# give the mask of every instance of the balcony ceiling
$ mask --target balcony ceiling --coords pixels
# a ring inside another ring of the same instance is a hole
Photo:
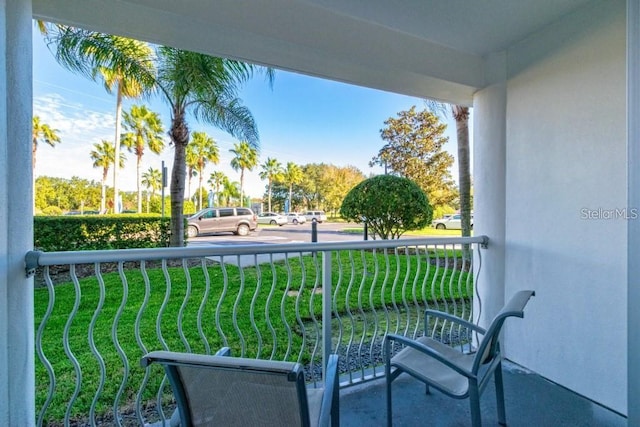
[[[533,33],[593,0],[267,0],[33,0],[34,17],[220,56],[226,56],[316,76],[422,97],[432,97],[453,102],[470,103],[473,92],[486,84],[484,58],[491,53],[503,51]]]

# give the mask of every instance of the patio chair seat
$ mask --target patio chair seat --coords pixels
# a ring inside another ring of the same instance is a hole
[[[435,359],[425,357],[425,354],[410,347],[406,347],[393,357],[391,361],[392,365],[401,370],[417,378],[425,378],[432,384],[438,388],[452,395],[463,397],[468,394],[469,384],[468,378],[452,369],[447,367]],[[436,351],[455,364],[468,370],[471,370],[475,354],[467,354],[431,338],[427,337],[420,337],[416,341]]]

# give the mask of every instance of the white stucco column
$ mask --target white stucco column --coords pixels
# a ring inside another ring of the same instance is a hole
[[[26,277],[23,257],[33,246],[31,146],[32,106],[32,15],[31,0],[0,0],[0,225],[0,426],[29,426],[35,424],[34,337],[33,302],[33,280]]]
[[[627,155],[628,207],[640,209],[640,0],[627,0]],[[628,417],[628,426],[640,425],[640,334],[638,330],[640,323],[640,269],[640,219],[627,220],[627,237],[628,241],[627,250],[627,341],[627,359],[628,391],[627,395]]]
[[[478,276],[477,287],[479,298],[475,300],[476,318],[480,325],[487,326],[505,302],[505,249],[506,145],[506,85],[504,77],[506,71],[505,54],[496,54],[487,60],[487,72],[496,82],[474,95],[473,108],[473,125],[474,235],[487,235],[490,240],[488,249],[482,249],[482,265]]]

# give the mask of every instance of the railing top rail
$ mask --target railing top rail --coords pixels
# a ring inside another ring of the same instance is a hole
[[[381,249],[408,246],[421,246],[477,244],[488,245],[488,236],[473,236],[475,237],[412,238],[389,240],[347,241],[334,242],[294,243],[264,245],[200,246],[193,246],[177,248],[157,248],[53,252],[30,251],[26,255],[26,267],[28,271],[40,266],[68,264],[82,264],[100,262],[108,262],[173,259],[182,258],[196,258],[218,256],[253,255],[282,253],[315,252],[339,250]]]

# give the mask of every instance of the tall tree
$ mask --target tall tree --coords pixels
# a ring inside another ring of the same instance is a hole
[[[231,163],[232,168],[236,171],[240,171],[240,204],[244,204],[244,176],[245,170],[252,171],[258,163],[258,151],[247,142],[243,140],[242,142],[234,144],[234,148],[229,151],[234,154],[234,158],[232,158]]]
[[[457,105],[452,105],[451,109],[456,125],[458,156],[459,184],[460,204],[461,220],[462,236],[471,236],[471,179],[470,164],[469,131],[468,127],[469,117],[469,107]]]
[[[412,179],[426,192],[431,203],[435,206],[449,203],[456,197],[455,184],[451,176],[450,168],[454,160],[452,156],[444,150],[443,145],[449,140],[444,134],[447,125],[441,122],[436,115],[427,110],[418,111],[414,105],[410,110],[399,112],[396,118],[389,118],[383,123],[387,126],[380,131],[381,137],[386,143],[372,160],[370,164],[386,165],[390,173]]]
[[[244,140],[256,148],[259,140],[257,127],[252,115],[237,96],[240,87],[258,72],[265,71],[268,81],[272,83],[274,74],[273,70],[237,61],[162,46],[157,49],[153,62],[143,54],[130,54],[126,47],[135,48],[137,42],[126,39],[120,41],[112,36],[72,28],[69,35],[54,38],[50,33],[46,37],[57,46],[63,46],[55,51],[70,58],[71,67],[92,76],[91,71],[106,67],[121,71],[123,76],[137,77],[141,88],[151,87],[169,106],[172,121],[169,133],[174,149],[174,157],[170,188],[171,200],[171,230],[170,245],[175,246],[184,246],[184,228],[183,215],[186,169],[186,148],[189,143],[189,129],[187,123],[187,113],[191,113],[197,120],[219,127],[236,138]]]
[[[54,147],[56,143],[60,143],[60,138],[57,133],[57,129],[52,129],[48,124],[42,123],[39,116],[34,115],[32,119],[32,186],[34,190],[33,205],[34,212],[36,208],[36,199],[35,186],[36,182],[35,178],[36,174],[36,154],[39,140],[40,141],[44,142],[53,147]]]
[[[204,174],[204,170],[208,163],[219,164],[219,149],[215,140],[203,132],[192,132],[192,140],[187,149],[195,156],[195,169],[199,177],[199,199],[198,210],[202,209],[203,205],[202,198],[202,185]]]
[[[215,195],[218,199],[218,204],[220,204],[222,200],[221,195],[221,189],[223,186],[226,179],[228,182],[228,179],[224,173],[220,171],[216,171],[211,173],[208,182],[212,187],[214,191]]]
[[[225,204],[229,207],[231,203],[231,199],[236,198],[240,198],[240,184],[234,181],[230,181],[227,177],[225,177],[220,195],[223,200],[225,200]]]
[[[322,163],[310,163],[302,166],[303,178],[300,185],[306,206],[313,209],[321,209],[323,194],[327,194],[330,186],[323,178],[327,171],[329,165]]]
[[[340,206],[350,190],[366,178],[360,170],[352,166],[340,167],[333,165],[325,165],[321,178],[321,186],[322,191],[321,196],[325,210],[331,210],[335,212]]]
[[[147,189],[147,213],[151,212],[150,211],[150,200],[154,198],[157,191],[161,189],[162,183],[162,172],[158,169],[150,167],[147,171],[142,174],[142,183]]]
[[[293,186],[297,184],[301,183],[304,177],[302,170],[299,165],[298,165],[293,162],[288,162],[282,176],[282,182],[288,186],[289,190],[289,210],[292,211],[293,205],[292,195],[293,191]]]
[[[33,173],[35,176],[36,154],[39,142],[43,142],[53,147],[61,141],[56,129],[52,129],[48,124],[42,123],[40,117],[36,115],[33,116],[32,137],[32,167]]]
[[[146,91],[151,89],[155,83],[154,77],[153,52],[147,43],[126,38],[89,31],[63,25],[47,26],[44,37],[59,63],[72,71],[77,72],[94,80],[102,80],[105,88],[110,94],[115,91],[116,99],[115,133],[114,144],[115,158],[119,158],[122,108],[123,98],[138,98]],[[114,206],[118,206],[119,195],[118,168],[115,167],[113,176],[114,198]]]
[[[160,117],[157,113],[151,111],[145,106],[133,105],[128,113],[126,110],[123,114],[125,132],[122,136],[122,144],[135,154],[137,159],[136,168],[137,200],[137,212],[142,213],[142,185],[141,180],[142,176],[142,157],[146,148],[158,155],[164,148],[164,142],[162,138],[164,130]]]
[[[271,212],[272,210],[272,186],[274,182],[280,180],[283,174],[283,169],[281,163],[277,159],[273,158],[267,158],[265,162],[261,166],[262,170],[260,173],[260,178],[268,181],[268,211]]]
[[[461,233],[463,237],[467,237],[471,235],[471,183],[470,160],[469,133],[468,125],[469,121],[469,108],[465,106],[451,104],[450,109],[451,113],[456,123],[457,150],[459,191],[461,222]],[[437,114],[447,115],[447,105],[436,101],[427,100],[426,104],[428,108]]]
[[[94,143],[94,149],[90,152],[90,156],[93,161],[93,168],[102,168],[101,197],[101,203],[100,212],[102,213],[106,212],[106,185],[109,168],[115,163],[115,151],[112,143],[103,139],[100,143]],[[120,153],[119,168],[124,167],[125,158],[124,153]]]
[[[171,180],[171,246],[182,246],[184,233],[183,212],[186,166],[186,148],[189,143],[189,131],[186,119],[187,110],[191,112],[197,119],[220,128],[237,138],[246,140],[253,148],[257,147],[259,138],[256,124],[250,112],[236,95],[241,85],[247,81],[262,68],[240,62],[167,47],[159,47],[158,52],[158,76],[157,85],[159,92],[170,107],[172,123],[169,133],[174,147],[174,159]],[[273,70],[267,69],[266,74],[270,83],[273,79]]]
[[[197,156],[192,146],[188,145],[186,149],[185,156],[185,162],[187,174],[187,188],[186,190],[187,198],[191,199],[191,186],[192,178],[197,175],[197,171],[196,171],[198,160]]]

